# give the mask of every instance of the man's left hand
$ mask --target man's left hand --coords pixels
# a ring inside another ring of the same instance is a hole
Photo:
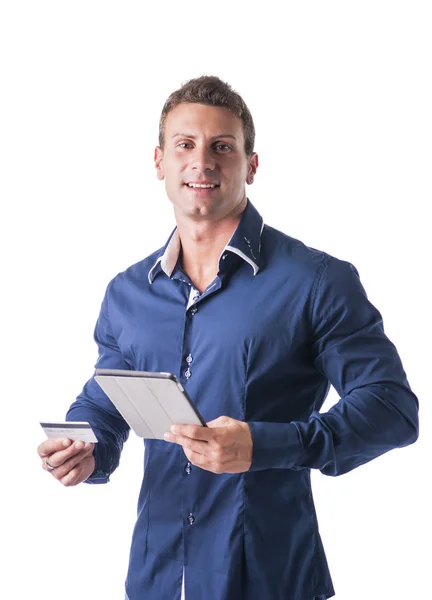
[[[165,440],[181,445],[189,461],[194,465],[217,474],[228,473],[239,473],[248,471],[252,463],[252,439],[249,426],[246,422],[239,421],[226,416],[222,416],[212,421],[208,422],[206,427],[191,425],[173,425],[170,432],[165,434]]]

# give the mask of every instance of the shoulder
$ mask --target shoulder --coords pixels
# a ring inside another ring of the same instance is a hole
[[[304,273],[311,272],[309,273],[320,274],[331,266],[334,270],[343,269],[343,265],[350,264],[322,250],[308,246],[300,240],[290,236],[270,226],[265,225],[262,234],[262,252],[265,258],[270,262],[285,263],[288,267],[299,269]]]
[[[265,225],[262,234],[262,252],[263,266],[270,267],[269,271],[276,271],[290,278],[295,277],[305,285],[315,289],[324,285],[334,285],[343,287],[359,279],[358,271],[350,262],[332,255],[322,250],[308,246],[300,240],[290,236],[272,227]]]
[[[108,291],[114,291],[123,289],[130,286],[139,286],[144,289],[149,283],[148,277],[150,271],[160,256],[162,255],[164,247],[162,247],[157,250],[145,258],[131,265],[123,271],[120,272],[112,278],[108,285]]]

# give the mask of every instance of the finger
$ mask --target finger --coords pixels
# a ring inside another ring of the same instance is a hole
[[[82,441],[77,441],[64,450],[61,450],[52,454],[48,456],[49,463],[52,467],[56,468],[63,464],[69,459],[73,456],[77,455],[83,450],[89,451],[93,450],[94,444],[89,442],[85,443]]]
[[[82,470],[81,463],[73,469],[66,474],[66,475],[59,479],[60,483],[66,487],[74,486],[80,483],[85,479],[82,475],[83,471]]]
[[[51,454],[53,455],[43,457],[41,460],[42,460],[42,468],[46,471],[54,475],[54,471],[58,469],[60,465],[59,464],[58,462],[54,462],[55,458],[58,454],[58,453]]]
[[[78,464],[67,474],[60,479],[60,482],[66,487],[78,485],[80,483],[84,481],[90,476],[94,469],[94,458],[90,456],[86,458]]]
[[[59,479],[60,483],[65,486],[67,487],[76,485],[79,481],[80,471],[77,467],[68,472],[66,475]]]
[[[86,449],[75,455],[70,458],[62,464],[50,472],[54,478],[60,480],[70,473],[74,469],[79,465],[92,454],[92,449]],[[49,461],[51,465],[51,460],[49,460]]]
[[[56,439],[52,439],[46,440],[40,444],[37,448],[38,453],[41,458],[49,455],[53,453],[58,451],[63,450],[71,445],[72,441],[68,438],[60,438]]]
[[[218,474],[224,472],[222,466],[211,460],[207,457],[203,455],[197,453],[193,451],[186,450],[185,454],[189,461],[195,466],[197,466],[205,470]]]
[[[185,455],[192,464],[196,466],[201,466],[199,467],[204,468],[208,461],[207,462],[207,458],[200,454],[190,450],[184,447],[184,451]]]
[[[173,434],[185,436],[193,439],[205,441],[209,441],[213,440],[217,432],[217,429],[210,429],[207,427],[192,425],[174,424],[170,429]]]
[[[205,454],[209,452],[209,445],[207,442],[199,440],[195,440],[185,436],[180,435],[176,435],[170,434],[172,439],[165,437],[166,440],[180,445],[184,448],[186,448],[199,454]]]
[[[81,470],[77,468],[75,468],[66,475],[61,479],[59,479],[60,483],[66,487],[72,487],[82,482],[80,481],[81,475]]]

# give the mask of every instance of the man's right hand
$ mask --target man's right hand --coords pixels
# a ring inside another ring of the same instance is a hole
[[[81,441],[73,441],[69,439],[50,439],[45,441],[38,446],[37,451],[42,461],[42,468],[58,480],[65,486],[75,486],[84,481],[92,474],[95,468],[95,459],[93,455],[94,444],[89,442],[85,443]],[[47,465],[47,459],[49,465],[54,468],[50,469]]]

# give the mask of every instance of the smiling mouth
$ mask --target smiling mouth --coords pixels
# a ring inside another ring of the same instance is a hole
[[[184,185],[190,189],[201,190],[210,190],[215,189],[220,187],[219,184],[209,184],[189,183],[185,183]]]

